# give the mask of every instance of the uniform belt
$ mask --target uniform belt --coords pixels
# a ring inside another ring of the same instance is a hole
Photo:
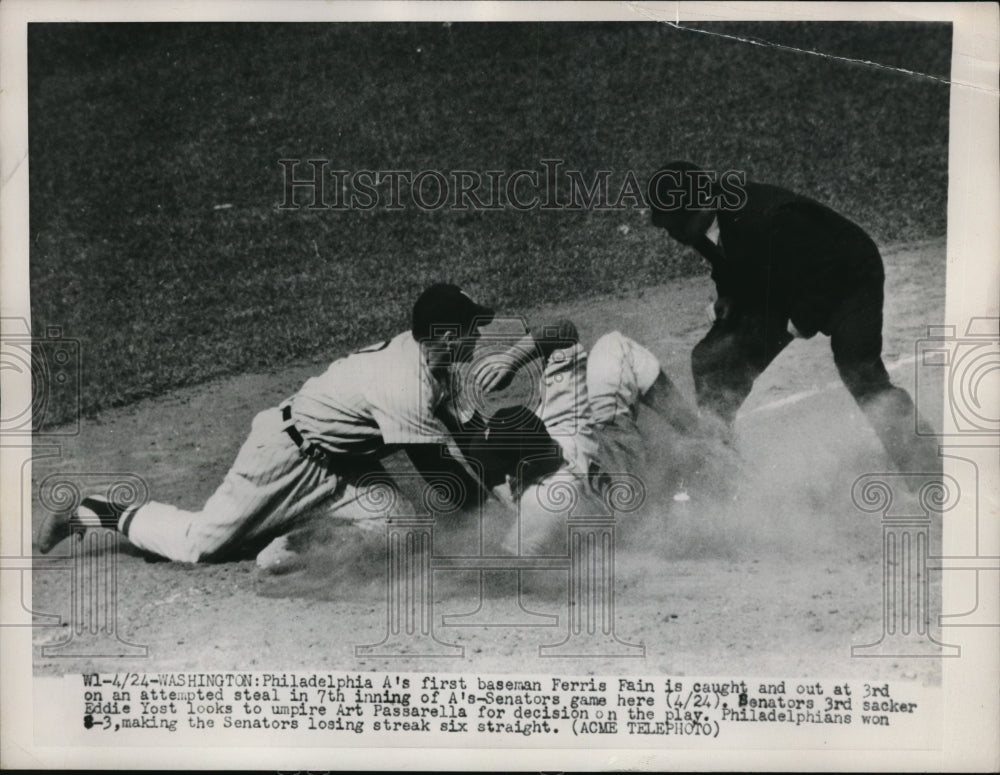
[[[282,421],[288,424],[284,428],[285,431],[296,445],[301,448],[304,443],[304,439],[294,424],[291,423],[292,417],[290,405],[284,405],[281,410]]]
[[[337,471],[338,475],[346,476],[357,475],[374,471],[382,471],[379,461],[388,451],[381,455],[375,454],[360,458],[348,454],[332,452],[310,440],[305,439],[292,420],[292,411],[290,405],[286,404],[281,407],[281,417],[284,424],[283,430],[298,448],[301,454],[327,466],[332,471]]]
[[[290,405],[286,405],[281,408],[281,413],[282,419],[285,424],[284,430],[293,442],[299,449],[301,453],[315,460],[328,463],[332,462],[332,454],[315,444],[311,442],[306,441],[300,432],[292,421],[292,414]]]

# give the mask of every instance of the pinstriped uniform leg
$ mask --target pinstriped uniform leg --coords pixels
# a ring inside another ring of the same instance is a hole
[[[287,529],[302,514],[321,505],[325,500],[338,498],[344,488],[342,480],[316,461],[303,456],[283,431],[279,410],[271,409],[257,415],[249,437],[242,447],[224,481],[200,511],[186,511],[167,504],[151,502],[136,511],[129,528],[128,538],[137,547],[177,561],[198,562]]]

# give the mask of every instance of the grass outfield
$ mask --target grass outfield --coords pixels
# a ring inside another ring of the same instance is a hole
[[[284,210],[280,158],[329,158],[333,167],[351,170],[538,170],[542,159],[558,158],[588,175],[601,168],[644,177],[667,158],[685,158],[794,188],[828,203],[865,225],[881,244],[944,235],[947,186],[948,85],[935,79],[650,23],[601,25],[281,24],[31,25],[29,31],[31,294],[34,331],[57,325],[82,344],[81,404],[85,415],[224,374],[281,368],[292,361],[337,354],[405,327],[412,298],[430,280],[451,279],[504,311],[610,292],[629,295],[648,285],[705,270],[699,260],[647,226],[643,210],[557,211]],[[756,37],[946,78],[950,69],[950,25],[783,24],[697,25],[731,35]],[[76,407],[69,402],[47,406],[45,425],[67,421]]]

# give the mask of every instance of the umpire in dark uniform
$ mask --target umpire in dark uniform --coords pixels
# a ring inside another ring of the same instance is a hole
[[[669,162],[651,178],[648,191],[653,225],[665,229],[674,239],[697,250],[710,264],[717,291],[712,328],[692,351],[692,367],[698,403],[730,424],[760,374],[794,337],[809,338],[820,332],[830,337],[834,360],[842,380],[871,423],[890,457],[903,472],[930,472],[940,469],[935,443],[915,433],[916,409],[907,391],[892,385],[881,357],[884,268],[877,246],[861,227],[822,204],[779,187],[746,181],[733,173],[719,178],[688,162]]]

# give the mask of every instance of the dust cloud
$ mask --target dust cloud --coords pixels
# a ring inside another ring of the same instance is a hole
[[[648,454],[635,474],[642,482],[646,498],[637,510],[616,516],[616,570],[623,580],[654,572],[662,575],[672,560],[783,560],[836,555],[839,537],[861,529],[872,530],[871,553],[878,552],[877,526],[871,516],[859,515],[850,498],[852,483],[863,473],[885,470],[888,464],[877,440],[861,416],[839,414],[842,433],[835,433],[821,399],[771,412],[738,417],[731,438],[704,434],[684,435],[672,429],[644,426]],[[387,568],[386,537],[384,531],[363,531],[349,525],[315,517],[290,535],[290,545],[300,556],[275,571],[258,571],[257,591],[264,596],[354,600],[384,598]],[[516,529],[516,515],[491,500],[477,510],[439,516],[434,522],[433,556],[501,555],[503,539]],[[467,594],[477,575],[466,572],[435,572],[435,595]],[[483,591],[488,597],[515,593],[516,573],[490,576],[500,587]],[[544,573],[523,573],[535,592],[547,584]]]

